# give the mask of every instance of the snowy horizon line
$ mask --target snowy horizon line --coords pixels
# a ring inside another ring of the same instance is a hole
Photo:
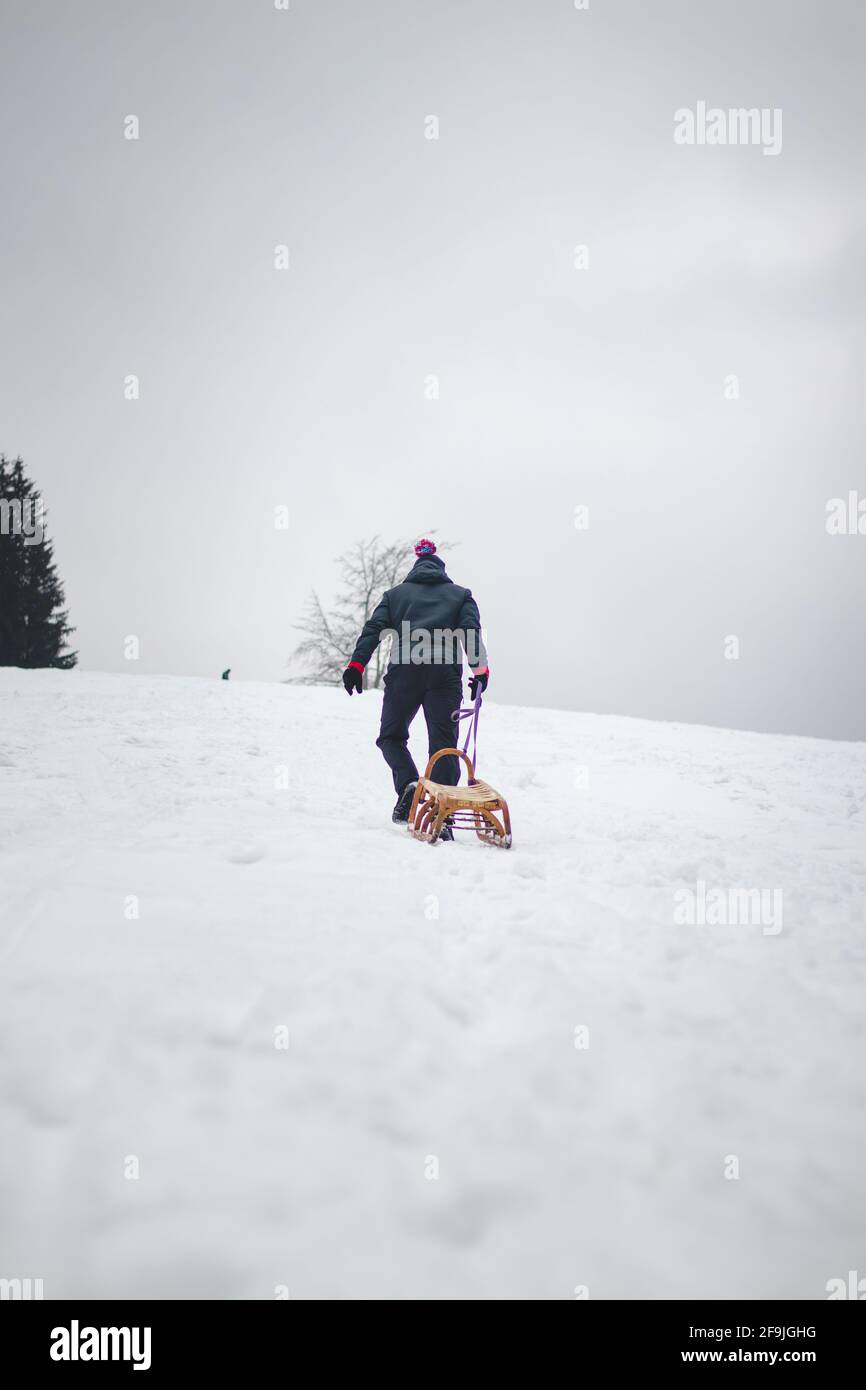
[[[594,710],[555,705],[534,705],[498,699],[485,694],[485,701],[509,709],[524,709],[532,712],[627,721],[676,728],[714,731],[760,738],[781,738],[861,748],[866,744],[866,739],[834,738],[826,735],[774,730],[764,730],[734,725],[712,724],[680,718],[665,719],[646,715],[635,715],[614,711]],[[84,667],[80,664],[66,671],[57,670],[56,674],[64,676],[106,676],[126,678],[211,681],[222,684],[221,676],[162,671],[156,672],[118,671]],[[224,684],[268,686],[275,689],[285,687],[342,692],[341,683],[328,684],[288,678],[279,680],[253,677],[233,677]],[[0,670],[31,674],[56,668],[29,668],[6,666]],[[364,693],[377,694],[374,687]]]

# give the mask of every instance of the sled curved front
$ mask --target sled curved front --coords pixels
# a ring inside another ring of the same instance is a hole
[[[464,751],[454,748],[445,748],[433,754],[429,760],[423,777],[419,778],[409,813],[408,829],[415,837],[428,843],[436,843],[447,817],[452,829],[473,829],[483,843],[505,848],[511,848],[512,840],[509,810],[505,799],[486,783],[476,779],[472,761]],[[430,775],[436,761],[443,756],[456,756],[463,759],[468,771],[468,786],[452,786],[435,782]]]

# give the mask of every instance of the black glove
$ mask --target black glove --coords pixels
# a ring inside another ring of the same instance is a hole
[[[472,675],[469,682],[469,688],[470,698],[474,700],[479,689],[483,692],[486,690],[489,678],[489,672],[485,670]]]
[[[342,679],[346,692],[351,696],[354,692],[362,693],[363,687],[362,672],[356,667],[350,665],[343,672]]]

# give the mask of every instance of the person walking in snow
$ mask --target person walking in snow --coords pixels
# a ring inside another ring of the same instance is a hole
[[[364,626],[342,678],[347,694],[362,693],[364,670],[383,635],[391,638],[390,660],[385,676],[380,732],[376,742],[391,770],[397,799],[391,818],[397,823],[407,821],[419,774],[408,748],[409,726],[422,708],[428,731],[429,755],[455,745],[456,731],[452,716],[462,702],[462,655],[465,650],[471,673],[470,694],[473,700],[479,688],[485,691],[489,677],[486,653],[481,635],[479,610],[470,590],[452,582],[432,540],[424,538],[415,545],[416,562],[402,583],[386,592]],[[441,759],[436,768],[437,779],[448,786],[459,782],[459,759],[451,757]],[[450,826],[444,826],[440,839],[454,839]]]

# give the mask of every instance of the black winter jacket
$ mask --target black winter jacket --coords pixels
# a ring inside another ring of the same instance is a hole
[[[384,593],[377,607],[365,624],[350,660],[365,667],[383,636],[391,634],[391,664],[460,665],[464,649],[471,670],[487,668],[487,656],[481,635],[479,610],[470,590],[454,584],[445,571],[444,562],[436,555],[425,555],[418,560],[402,583]]]

